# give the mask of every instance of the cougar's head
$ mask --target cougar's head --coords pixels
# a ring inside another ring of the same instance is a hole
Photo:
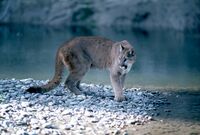
[[[134,63],[136,59],[136,55],[135,51],[133,47],[128,41],[124,40],[120,42],[118,42],[119,44],[119,62],[118,60],[119,64],[118,62],[120,68],[124,70],[125,72],[129,72],[133,63]]]

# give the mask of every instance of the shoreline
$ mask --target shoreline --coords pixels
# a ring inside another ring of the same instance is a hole
[[[179,92],[177,91],[184,92],[182,91],[187,92],[188,90],[194,92],[200,92],[200,86],[191,86],[187,87],[178,85],[179,86],[174,86],[173,84],[168,86],[164,85],[144,85],[146,86],[140,85],[136,85],[126,84],[126,81],[125,83],[125,89],[130,89],[145,90],[152,91],[169,92],[175,91]],[[0,81],[5,80],[32,80],[44,82],[48,82],[50,80],[48,79],[42,79],[26,78],[1,78]],[[89,81],[90,80],[86,80],[82,79],[84,80],[80,83],[86,84],[101,85],[110,86],[111,84],[110,85],[110,80],[107,80],[103,82],[98,83]],[[63,83],[62,81],[61,84]]]
[[[24,92],[24,90],[33,85],[42,85],[48,81],[40,81],[29,78],[20,80],[13,79],[9,80],[0,80],[0,94],[2,97],[0,104],[0,134],[26,134],[81,134],[123,134],[142,133],[145,127],[148,132],[152,130],[148,127],[153,127],[162,126],[159,121],[163,120],[165,123],[171,118],[183,119],[188,114],[181,114],[175,115],[176,108],[173,110],[176,100],[181,101],[184,94],[175,96],[171,93],[159,91],[159,92],[133,88],[129,89],[126,89],[124,93],[128,101],[118,102],[113,100],[114,96],[113,95],[112,87],[108,85],[99,85],[82,83],[81,86],[86,94],[87,95],[82,95],[76,96],[68,91],[63,89],[63,84],[60,85],[52,91],[42,94],[32,94]],[[192,122],[197,130],[200,122],[199,118],[194,112],[194,117],[188,118],[188,121],[193,121],[197,116],[196,122]],[[193,95],[192,99],[199,99],[200,94],[194,95]],[[197,106],[200,111],[200,103],[196,103]]]

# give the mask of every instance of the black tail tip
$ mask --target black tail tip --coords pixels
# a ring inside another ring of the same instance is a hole
[[[31,87],[27,89],[26,92],[33,93],[42,93],[42,89],[39,87]]]

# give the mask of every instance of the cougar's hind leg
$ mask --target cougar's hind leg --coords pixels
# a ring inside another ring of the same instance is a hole
[[[80,90],[81,90],[80,83],[82,81],[78,81],[76,85],[76,87]]]
[[[82,57],[85,55],[80,53],[82,52],[69,52],[65,57],[64,62],[69,71],[69,74],[65,82],[65,88],[66,86],[69,90],[78,95],[78,94],[82,94],[82,93],[79,88],[79,84],[81,80],[85,74],[88,70],[91,64],[90,65],[90,60],[85,58],[86,57]]]
[[[72,92],[77,95],[82,94],[81,90],[79,89],[79,85],[81,80],[85,74],[88,70],[89,69],[82,69],[80,70],[76,70],[76,73],[75,71],[71,72],[70,73],[65,82],[65,87],[66,87]]]
[[[65,82],[65,87],[66,87],[72,92],[77,95],[79,95],[83,93],[78,89],[76,85],[77,85],[77,81],[78,83],[76,76],[75,78],[76,75],[72,73],[70,73]]]

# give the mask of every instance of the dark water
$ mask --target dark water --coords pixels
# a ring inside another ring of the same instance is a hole
[[[139,29],[135,29],[128,27],[118,28],[118,29],[110,27],[95,28],[85,27],[74,27],[53,28],[37,26],[15,25],[0,25],[0,79],[9,78],[19,78],[48,79],[52,77],[54,70],[54,59],[57,48],[65,41],[73,37],[83,35],[99,35],[119,41],[125,39],[134,45],[137,55],[137,61],[128,75],[126,82],[126,86],[130,87],[134,86],[149,87],[178,88],[200,88],[200,34],[195,34],[178,32],[167,30],[155,30],[147,31]],[[109,79],[108,72],[92,70],[88,73],[84,79],[84,82],[90,83],[102,83],[109,84]]]
[[[158,106],[154,111],[153,109],[153,115],[154,113],[156,117],[161,119],[178,120],[184,122],[182,121],[191,122],[198,122],[200,125],[200,91],[188,91],[181,90],[177,91],[173,91],[160,93],[166,100],[167,98],[166,104]],[[160,98],[160,95],[159,96]]]

